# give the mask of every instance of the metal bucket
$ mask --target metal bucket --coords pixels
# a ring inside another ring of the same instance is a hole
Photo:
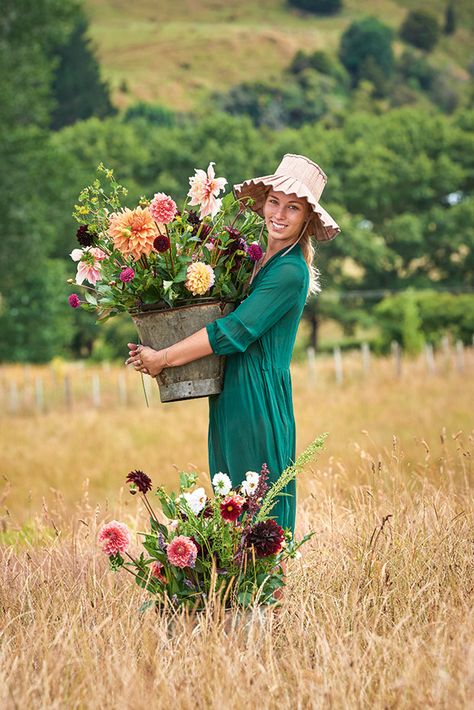
[[[232,303],[215,301],[206,303],[200,303],[172,308],[160,309],[149,306],[139,312],[131,312],[131,316],[137,329],[142,344],[146,345],[158,350],[168,347],[196,332],[209,323],[230,313],[236,306]],[[209,396],[222,392],[225,357],[211,354],[182,366],[166,368],[155,378],[159,386],[161,403]]]

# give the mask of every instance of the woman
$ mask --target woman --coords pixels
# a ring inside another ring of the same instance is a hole
[[[313,265],[314,248],[311,241],[312,236],[321,241],[333,239],[341,229],[318,202],[328,178],[319,166],[304,156],[285,154],[274,175],[253,178],[233,187],[237,198],[252,198],[254,202],[251,208],[263,217],[268,233],[266,252],[255,266],[246,297],[232,313],[211,323],[192,335],[163,350],[156,351],[149,347],[129,343],[130,356],[128,360],[136,369],[154,377],[166,367],[179,366],[213,353],[226,356],[223,392],[209,397],[209,467],[211,476],[220,471],[228,473],[234,486],[240,485],[248,470],[259,471],[264,461],[268,465],[271,480],[276,480],[285,468],[295,461],[296,437],[290,371],[290,362],[298,326],[308,294],[320,291],[317,281],[318,272]],[[294,479],[287,487],[272,512],[280,526],[294,531],[296,507],[296,484]]]

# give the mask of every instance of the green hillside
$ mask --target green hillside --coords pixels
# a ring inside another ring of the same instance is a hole
[[[422,1],[418,0],[345,0],[344,10],[335,17],[325,18],[308,15],[289,9],[283,0],[240,0],[237,4],[222,0],[136,0],[131,3],[125,0],[85,0],[91,24],[91,31],[103,68],[104,76],[109,80],[116,105],[123,107],[137,99],[160,102],[176,109],[187,109],[205,99],[211,89],[222,90],[247,79],[263,79],[278,75],[298,49],[336,52],[341,34],[351,22],[369,14],[374,15],[395,29],[399,27],[408,9],[417,8],[431,9],[443,24],[445,0]],[[450,66],[459,77],[467,76],[466,65],[473,56],[472,33],[474,26],[474,13],[468,0],[459,0],[456,5],[458,30],[449,38],[442,36],[432,56],[433,63],[440,67]],[[394,50],[399,53],[404,45],[396,41]]]

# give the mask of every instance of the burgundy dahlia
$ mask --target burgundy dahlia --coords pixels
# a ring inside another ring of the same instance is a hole
[[[195,226],[195,225],[199,225],[201,224],[201,220],[196,211],[192,210],[190,210],[187,217],[187,220],[189,224]]]
[[[155,250],[161,253],[166,252],[170,247],[170,240],[168,236],[160,234],[158,237],[156,237],[153,243]]]
[[[263,251],[259,244],[255,242],[253,242],[248,246],[247,251],[248,255],[253,262],[259,261],[262,257],[263,255]]]
[[[77,308],[80,307],[80,300],[77,294],[73,293],[68,298],[69,305],[73,308]]]
[[[88,225],[80,225],[76,233],[76,237],[79,243],[83,247],[88,247],[93,246],[96,235],[95,233],[90,231]]]
[[[276,554],[281,550],[284,537],[284,531],[272,518],[255,524],[250,529],[246,538],[246,543],[249,548],[253,547],[255,552],[256,557],[261,558]]]
[[[202,223],[201,228],[199,235],[200,240],[202,240],[206,239],[212,228],[211,225],[207,224],[203,224]],[[193,230],[193,235],[197,234],[199,227],[195,227]]]
[[[137,490],[145,495],[152,487],[152,482],[149,476],[142,471],[136,470],[129,473],[126,478],[127,483],[131,484],[130,492],[134,495]]]
[[[234,239],[238,239],[241,235],[241,231],[237,229],[230,226],[224,226],[224,230]]]

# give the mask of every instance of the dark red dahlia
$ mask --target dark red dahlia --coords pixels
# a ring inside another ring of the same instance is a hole
[[[155,250],[161,253],[166,252],[170,247],[170,240],[168,236],[160,234],[158,237],[156,237],[153,243]]]
[[[89,230],[89,225],[80,225],[76,233],[76,237],[79,243],[83,247],[88,247],[92,246],[97,235]]]
[[[208,224],[202,224],[201,226],[201,230],[199,234],[200,241],[204,241],[208,235],[211,231],[212,227]],[[193,234],[197,234],[199,227],[193,230]]]
[[[151,490],[152,486],[152,482],[149,476],[142,471],[136,470],[129,473],[126,478],[127,483],[131,484],[130,492],[134,495],[137,490],[143,494],[146,495],[147,492]]]
[[[255,524],[250,529],[246,538],[246,543],[249,548],[253,547],[255,552],[256,557],[261,558],[276,554],[281,550],[284,537],[284,531],[272,518]]]
[[[201,220],[196,211],[192,210],[190,210],[187,216],[187,220],[190,225],[199,225],[201,224]]]
[[[241,235],[241,231],[237,229],[230,226],[224,226],[224,230],[234,239],[238,239]]]
[[[247,251],[248,255],[253,262],[259,261],[262,257],[263,255],[263,251],[261,247],[258,243],[254,242],[248,246]]]
[[[73,293],[68,298],[69,305],[73,308],[76,308],[80,307],[81,302],[77,294]]]

